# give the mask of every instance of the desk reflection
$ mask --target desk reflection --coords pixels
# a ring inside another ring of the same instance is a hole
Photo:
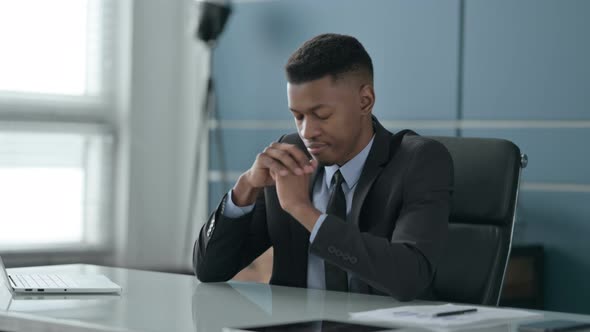
[[[374,301],[367,305],[365,296],[360,294],[333,292],[326,292],[319,290],[271,286],[267,284],[231,282],[229,283],[198,283],[194,289],[192,299],[193,322],[196,331],[220,331],[225,327],[239,327],[259,325],[264,321],[264,325],[325,319],[349,321],[349,312],[369,310],[399,305],[400,303],[389,297],[374,297]]]

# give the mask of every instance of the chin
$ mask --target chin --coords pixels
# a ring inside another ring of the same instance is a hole
[[[334,154],[332,150],[328,150],[318,155],[314,155],[313,157],[316,161],[317,159],[318,164],[320,167],[325,166],[331,166],[335,164],[337,164],[337,158]]]
[[[318,167],[322,167],[331,166],[335,164],[334,162],[324,162],[318,161]]]
[[[329,158],[315,157],[315,158],[318,162],[318,167],[331,166],[335,164],[336,163],[333,159]]]

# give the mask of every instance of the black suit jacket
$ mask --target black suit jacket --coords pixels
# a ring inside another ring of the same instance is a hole
[[[449,153],[441,143],[406,130],[393,134],[388,131],[374,118],[375,138],[355,190],[351,210],[346,221],[329,214],[310,246],[309,240],[310,232],[280,207],[275,187],[268,187],[259,195],[254,210],[245,216],[235,219],[224,217],[222,212],[225,198],[203,227],[195,244],[193,256],[196,276],[203,282],[227,281],[271,246],[274,250],[271,284],[300,287],[307,287],[308,251],[352,273],[349,291],[392,296],[400,300],[410,300],[415,298],[432,299],[431,287],[440,253],[447,238],[453,178],[453,164]],[[296,133],[282,137],[281,142],[295,144],[307,153],[303,143]],[[318,168],[311,181],[319,179],[323,168]]]

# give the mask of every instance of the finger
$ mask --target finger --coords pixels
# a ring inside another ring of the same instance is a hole
[[[306,166],[310,165],[309,161],[309,157],[300,149],[296,145],[283,143],[274,143],[270,146],[278,149],[288,152],[291,156],[299,165],[302,170],[305,170]]]
[[[308,162],[310,163],[310,168],[311,166],[312,171],[314,171],[318,168],[319,164],[318,160],[312,159]]]
[[[309,174],[313,173],[317,168],[319,164],[315,159],[311,159],[307,162],[309,163],[304,167],[304,173]]]
[[[272,180],[276,182],[277,174],[275,171],[271,170],[269,172],[272,179]]]
[[[271,147],[265,149],[264,153],[270,157],[281,163],[283,166],[294,174],[299,175],[303,175],[303,169],[288,151]]]
[[[313,159],[310,159],[308,163],[309,163],[304,169],[305,173],[312,173],[317,169],[318,165],[318,164],[317,160]]]
[[[288,174],[289,172],[285,166],[279,161],[269,155],[265,152],[258,154],[257,159],[263,168],[267,168],[272,173],[283,175],[283,176]]]

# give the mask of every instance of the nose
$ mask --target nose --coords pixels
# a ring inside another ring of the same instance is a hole
[[[299,129],[300,131],[300,136],[305,139],[308,140],[312,139],[318,136],[319,134],[319,127],[317,121],[311,118],[313,117],[306,116],[301,123],[301,125]]]

